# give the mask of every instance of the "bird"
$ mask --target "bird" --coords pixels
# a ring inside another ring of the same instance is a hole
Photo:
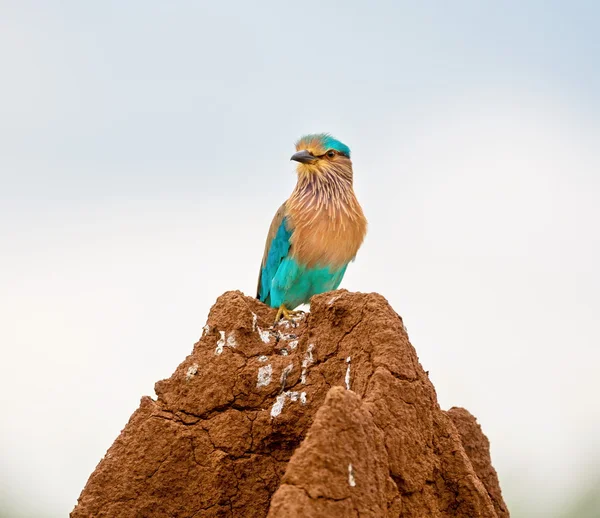
[[[340,284],[350,262],[354,260],[367,232],[367,221],[353,189],[353,171],[349,147],[327,133],[303,135],[296,143],[296,151],[289,160],[297,162],[297,183],[289,198],[279,207],[269,228],[258,278],[257,299],[278,310],[275,321],[292,318],[299,312],[293,310],[303,304],[308,303],[313,295],[335,290]]]

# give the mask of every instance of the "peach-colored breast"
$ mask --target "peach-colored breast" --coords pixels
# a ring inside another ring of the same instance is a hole
[[[322,267],[327,266],[339,268],[353,260],[364,239],[367,228],[367,222],[362,210],[353,193],[349,197],[348,203],[336,206],[332,204],[318,208],[301,206],[295,204],[290,200],[287,205],[288,215],[293,231],[291,238],[291,254],[300,264],[312,267]]]

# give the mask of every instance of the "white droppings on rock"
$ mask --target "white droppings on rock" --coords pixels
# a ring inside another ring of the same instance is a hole
[[[351,358],[350,356],[346,358],[347,368],[345,376],[345,381],[346,389],[349,390],[350,390],[350,366]]]
[[[293,350],[298,346],[298,340],[293,340],[288,343],[289,348]]]
[[[328,305],[331,306],[335,301],[341,297],[341,295],[337,295],[332,297],[331,297],[329,301],[328,300]]]
[[[258,331],[259,335],[261,339],[264,343],[268,343],[270,342],[271,334],[269,330],[265,330],[263,331],[257,323],[258,319],[258,317],[253,311],[252,313],[253,318],[252,325],[252,331]]]
[[[205,336],[209,334],[210,332],[210,327],[207,323],[202,329],[203,331],[202,336]]]
[[[261,339],[264,343],[269,343],[271,338],[271,335],[269,330],[263,330],[258,326],[257,325],[257,330]]]
[[[299,311],[297,314],[293,315],[292,315],[290,320],[292,321],[293,325],[298,323],[306,318],[306,313],[303,311]]]
[[[186,372],[186,380],[189,381],[197,372],[199,367],[197,363],[195,363],[190,366],[190,368],[189,366]]]
[[[313,362],[313,356],[312,352],[314,348],[314,344],[309,344],[307,350],[306,355],[302,362],[301,383],[304,384],[306,383],[307,372],[308,368]]]
[[[293,340],[297,339],[297,335],[292,333],[282,333],[279,331],[277,331],[277,336],[278,336],[280,340],[284,340],[286,341]]]
[[[225,346],[225,331],[219,331],[220,337],[218,341],[217,340],[217,345],[215,351],[215,355],[221,355]]]
[[[287,350],[283,348],[279,352],[279,354],[283,356],[287,356],[289,354]]]
[[[355,487],[356,485],[356,483],[354,475],[353,468],[352,464],[349,464],[348,467],[348,482],[350,487]]]
[[[258,358],[259,363],[260,362],[264,362],[268,361],[268,357],[264,355],[260,355]]]
[[[237,344],[235,339],[234,332],[231,332],[229,336],[226,338],[225,331],[219,331],[220,337],[217,343],[215,351],[215,355],[220,355],[223,351],[225,346],[235,348]]]
[[[283,408],[286,396],[285,392],[278,395],[275,402],[272,407],[270,414],[272,418],[274,418],[281,414],[281,412]]]
[[[293,402],[300,401],[303,406],[306,402],[306,392],[299,393],[295,391],[285,391],[278,395],[275,402],[272,407],[270,414],[272,418],[274,418],[281,414],[284,406],[285,400],[288,399]]]
[[[268,386],[270,384],[273,370],[271,364],[263,366],[258,369],[257,380],[257,388],[264,386]]]
[[[232,347],[236,347],[237,344],[235,339],[234,332],[231,332],[227,339],[227,346]]]

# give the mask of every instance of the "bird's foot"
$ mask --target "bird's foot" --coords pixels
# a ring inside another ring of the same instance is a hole
[[[283,303],[279,308],[275,319],[275,323],[279,322],[281,319],[288,320],[292,320],[296,317],[300,315],[304,315],[306,312],[299,310],[289,310]]]

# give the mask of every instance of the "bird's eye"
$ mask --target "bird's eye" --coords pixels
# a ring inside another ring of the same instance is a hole
[[[328,150],[327,155],[329,158],[333,158],[334,157],[336,153],[333,151],[329,151]]]

